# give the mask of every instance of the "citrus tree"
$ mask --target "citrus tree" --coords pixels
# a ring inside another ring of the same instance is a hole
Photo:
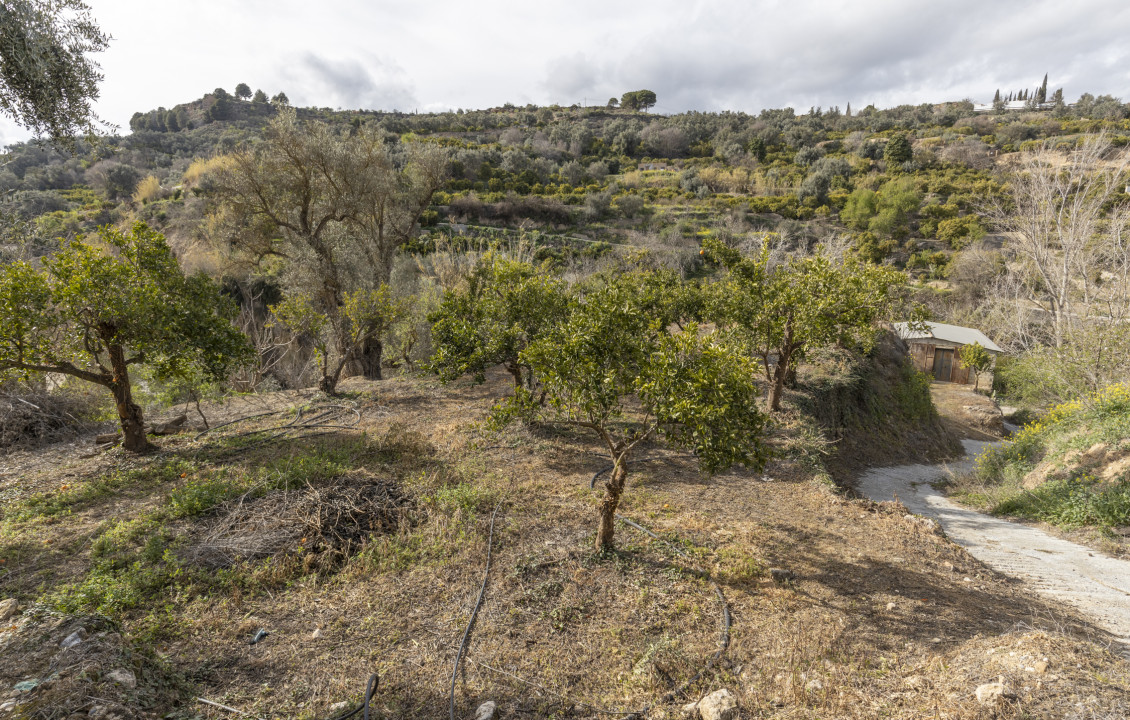
[[[903,274],[889,267],[874,265],[848,257],[840,265],[821,255],[795,258],[776,266],[771,266],[768,243],[755,255],[748,258],[715,238],[704,241],[704,255],[726,267],[727,275],[708,289],[708,316],[721,327],[730,328],[762,363],[769,390],[769,409],[778,412],[786,383],[805,356],[815,349],[836,344],[858,344],[868,348],[874,340],[877,321],[887,319],[899,302],[895,289],[906,281]]]
[[[438,309],[431,314],[433,354],[428,367],[446,382],[470,373],[481,383],[487,368],[502,364],[513,378],[516,387],[533,390],[535,382],[531,369],[521,358],[521,353],[536,339],[564,318],[568,305],[568,293],[564,281],[551,273],[547,266],[512,260],[491,252],[481,259],[464,284],[446,293]]]
[[[975,393],[979,388],[979,384],[980,374],[986,370],[992,365],[993,359],[992,355],[982,346],[977,342],[962,346],[959,351],[959,357],[962,365],[974,371],[975,375]]]
[[[760,469],[769,457],[763,439],[768,418],[757,405],[756,364],[721,332],[704,332],[693,322],[675,332],[645,291],[655,279],[650,273],[638,272],[608,276],[586,288],[573,302],[568,319],[532,342],[520,357],[539,376],[547,402],[540,404],[523,390],[496,408],[494,418],[499,425],[523,415],[530,421],[574,426],[593,432],[613,464],[600,506],[596,548],[603,551],[613,546],[615,515],[624,491],[633,454],[647,441],[658,440],[694,451],[706,472],[716,472],[739,463]]]
[[[55,373],[69,375],[107,388],[113,395],[121,425],[124,449],[140,452],[151,447],[145,436],[142,410],[132,399],[130,366],[150,365],[160,379],[199,373],[211,379],[223,379],[230,367],[250,353],[245,337],[231,324],[235,309],[206,275],[185,276],[162,235],[139,223],[127,233],[104,227],[95,242],[75,241],[38,267],[19,261],[0,268],[0,374]]]

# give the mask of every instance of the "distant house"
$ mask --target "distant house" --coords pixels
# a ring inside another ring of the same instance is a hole
[[[918,369],[930,375],[937,381],[965,384],[974,384],[977,379],[970,369],[961,365],[958,353],[962,346],[979,342],[994,358],[1004,351],[978,329],[925,321],[923,330],[911,330],[908,323],[894,323],[896,333],[908,343],[910,355]],[[982,373],[979,385],[983,387],[992,387],[992,369]]]

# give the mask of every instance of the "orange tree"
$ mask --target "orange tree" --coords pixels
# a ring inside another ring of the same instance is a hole
[[[848,258],[840,265],[821,255],[793,259],[776,266],[771,266],[768,244],[756,255],[748,258],[715,238],[704,242],[704,255],[726,267],[727,274],[708,289],[707,316],[720,327],[731,329],[753,355],[760,359],[769,385],[769,410],[778,412],[786,382],[795,372],[796,365],[812,350],[837,344],[857,344],[867,348],[873,343],[878,321],[887,319],[899,304],[897,288],[905,282],[905,275],[893,269]],[[919,313],[912,313],[911,320],[919,320]]]
[[[192,376],[200,375],[218,380],[250,351],[247,341],[231,322],[235,309],[204,274],[185,277],[162,235],[139,223],[128,233],[103,227],[97,244],[76,240],[37,268],[27,262],[15,262],[0,268],[0,375],[58,372],[108,388],[114,398],[123,433],[123,448],[140,453],[150,447],[145,435],[142,411],[132,398],[130,366],[150,365],[159,377]]]
[[[628,476],[631,458],[644,442],[655,439],[694,451],[706,472],[716,472],[740,463],[760,469],[769,457],[764,438],[768,418],[758,406],[758,390],[753,379],[757,366],[721,331],[705,332],[692,322],[675,331],[679,304],[669,302],[661,286],[682,281],[653,272],[637,271],[604,276],[577,292],[566,320],[533,341],[521,354],[521,361],[538,374],[545,401],[544,405],[523,389],[497,406],[493,417],[497,426],[521,416],[528,421],[579,427],[595,433],[613,465],[604,487],[596,544],[599,551],[613,546],[615,516]]]

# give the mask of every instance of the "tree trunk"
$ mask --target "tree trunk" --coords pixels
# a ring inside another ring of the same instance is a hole
[[[333,375],[324,374],[319,381],[318,387],[320,391],[330,396],[336,396],[336,391],[337,377]]]
[[[516,363],[507,363],[505,366],[507,371],[512,375],[516,388],[521,389],[523,385],[521,366]]]
[[[112,344],[109,349],[109,357],[114,375],[108,387],[113,394],[123,434],[122,448],[132,452],[141,453],[150,450],[154,446],[146,439],[142,409],[132,399],[131,386],[123,348]]]
[[[600,527],[596,538],[595,547],[598,552],[613,549],[614,525],[616,512],[624,487],[628,472],[626,460],[622,457],[617,460],[605,486],[605,495],[600,507]]]
[[[382,380],[382,364],[383,344],[379,339],[368,339],[363,344],[358,355],[358,364],[362,375],[369,380]]]

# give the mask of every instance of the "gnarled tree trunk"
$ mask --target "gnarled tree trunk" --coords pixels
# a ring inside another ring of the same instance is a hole
[[[140,453],[150,450],[154,446],[146,439],[142,409],[133,400],[127,364],[123,348],[119,345],[109,345],[109,356],[113,376],[108,385],[114,397],[123,435],[122,447],[128,451]]]
[[[604,551],[613,549],[614,526],[615,517],[625,484],[628,473],[627,460],[622,456],[617,458],[608,480],[605,485],[605,495],[600,507],[600,527],[596,538],[595,547],[597,551]]]
[[[358,354],[357,361],[361,374],[368,380],[382,380],[382,366],[383,344],[379,339],[371,338],[364,342]]]

